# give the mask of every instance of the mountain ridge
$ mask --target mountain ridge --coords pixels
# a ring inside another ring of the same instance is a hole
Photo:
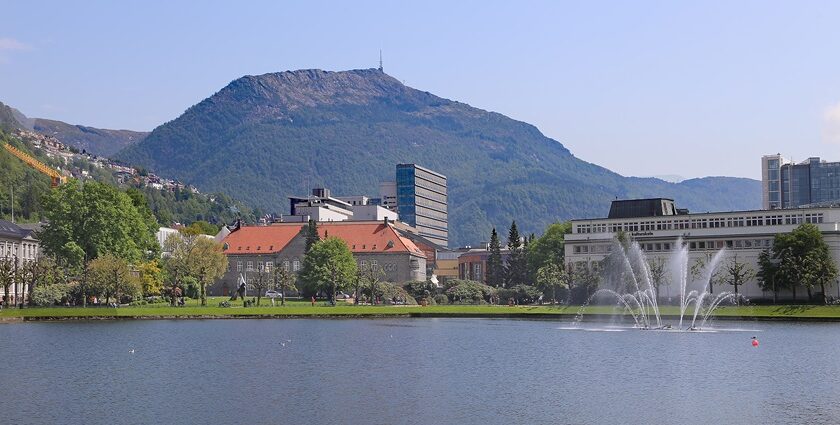
[[[454,246],[485,240],[492,227],[506,228],[515,218],[524,232],[539,232],[552,221],[605,215],[613,198],[672,197],[680,206],[695,210],[756,209],[760,204],[760,184],[756,180],[733,178],[706,178],[677,183],[623,176],[574,156],[561,142],[545,136],[533,125],[403,85],[396,79],[376,69],[343,71],[301,70],[240,77],[185,111],[181,116],[154,129],[144,140],[121,151],[117,157],[198,185],[206,190],[234,193],[254,206],[280,212],[287,204],[285,196],[307,192],[313,186],[327,185],[337,194],[378,194],[378,181],[393,180],[395,163],[416,163],[447,175],[450,187],[449,208],[451,238]]]
[[[41,118],[31,118],[14,108],[0,102],[0,127],[8,131],[19,130],[26,130],[49,136],[54,137],[64,144],[101,156],[110,156],[130,145],[138,142],[148,135],[148,132],[125,130],[102,129],[83,125],[70,124],[57,120]]]

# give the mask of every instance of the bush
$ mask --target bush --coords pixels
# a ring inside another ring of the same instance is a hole
[[[511,297],[518,304],[530,304],[535,303],[544,292],[533,286],[527,285],[517,285],[510,288],[499,289],[499,304],[507,304]]]
[[[34,288],[31,301],[38,306],[49,306],[59,304],[65,298],[69,296],[69,289],[68,285],[63,284],[40,285]]]
[[[409,281],[411,282],[406,282],[403,286],[406,291],[413,297],[416,299],[420,299],[426,297],[426,295],[435,291],[435,286],[431,282],[427,281]]]
[[[448,297],[444,294],[439,294],[435,296],[434,295],[433,299],[437,305],[445,305],[449,303],[449,301]]]
[[[475,281],[463,280],[452,280],[447,283],[448,289],[445,291],[452,304],[483,304],[496,294],[496,289],[487,285]]]
[[[393,304],[393,300],[395,298],[404,300],[406,305],[416,305],[418,304],[415,298],[399,285],[386,282],[380,282],[376,288],[376,296],[380,297],[383,304]]]

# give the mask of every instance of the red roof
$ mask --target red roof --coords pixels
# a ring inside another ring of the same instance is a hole
[[[318,227],[320,238],[335,237],[344,240],[353,253],[412,253],[418,255],[425,255],[413,242],[401,236],[390,226],[378,221],[366,221],[362,222],[318,222]],[[282,223],[266,226],[247,226],[233,232],[223,240],[226,254],[271,254],[279,252],[297,235],[304,229],[306,223]]]

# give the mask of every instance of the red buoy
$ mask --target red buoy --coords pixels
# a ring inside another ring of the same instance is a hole
[[[754,336],[752,339],[752,345],[753,347],[757,347],[759,346],[759,342]]]

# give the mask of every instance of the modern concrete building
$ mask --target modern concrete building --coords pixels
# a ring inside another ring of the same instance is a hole
[[[667,215],[642,215],[635,217],[620,217],[572,220],[572,233],[565,236],[565,261],[569,267],[600,261],[606,257],[612,248],[613,240],[618,232],[623,232],[637,242],[648,257],[669,260],[679,240],[688,246],[690,265],[699,259],[704,259],[722,249],[726,249],[725,261],[736,255],[739,261],[746,262],[753,270],[758,271],[757,256],[764,250],[771,248],[776,234],[790,232],[801,223],[812,223],[819,227],[834,259],[840,267],[840,208],[802,208],[790,209]],[[755,278],[738,290],[749,298],[772,298],[772,292],[763,292]],[[839,287],[836,281],[827,291],[828,296],[840,297]],[[732,286],[721,286],[715,291],[732,291]],[[674,297],[677,293],[675,287],[660,290],[669,290]],[[780,297],[791,297],[790,293],[780,292]]]
[[[247,281],[251,274],[270,270],[274,267],[283,267],[295,273],[299,273],[303,264],[306,236],[306,223],[276,223],[268,226],[243,226],[233,230],[222,240],[224,251],[229,261],[229,268],[223,277],[210,288],[210,293],[216,295],[226,295],[237,288],[241,276]],[[384,221],[374,222],[354,222],[348,221],[319,223],[318,228],[321,238],[334,237],[344,240],[356,259],[359,266],[379,268],[385,272],[385,280],[391,282],[426,281],[426,256],[413,242],[397,233],[392,223]]]
[[[349,221],[378,221],[387,219],[394,222],[399,218],[397,213],[378,205],[371,203],[371,199],[362,195],[357,196],[333,197],[329,189],[323,188],[314,188],[311,196],[303,197],[290,197],[290,209],[291,215],[282,217],[282,222],[307,222],[311,219],[320,222]]]
[[[804,206],[817,206],[821,204],[840,204],[840,162],[830,162],[822,161],[817,157],[809,158],[801,163],[794,163],[777,154],[775,155],[766,155],[762,157],[762,191],[763,209],[769,209],[794,208]]]
[[[415,164],[397,164],[396,169],[396,182],[397,210],[401,221],[417,228],[420,235],[443,247],[448,247],[447,180],[443,175]]]

